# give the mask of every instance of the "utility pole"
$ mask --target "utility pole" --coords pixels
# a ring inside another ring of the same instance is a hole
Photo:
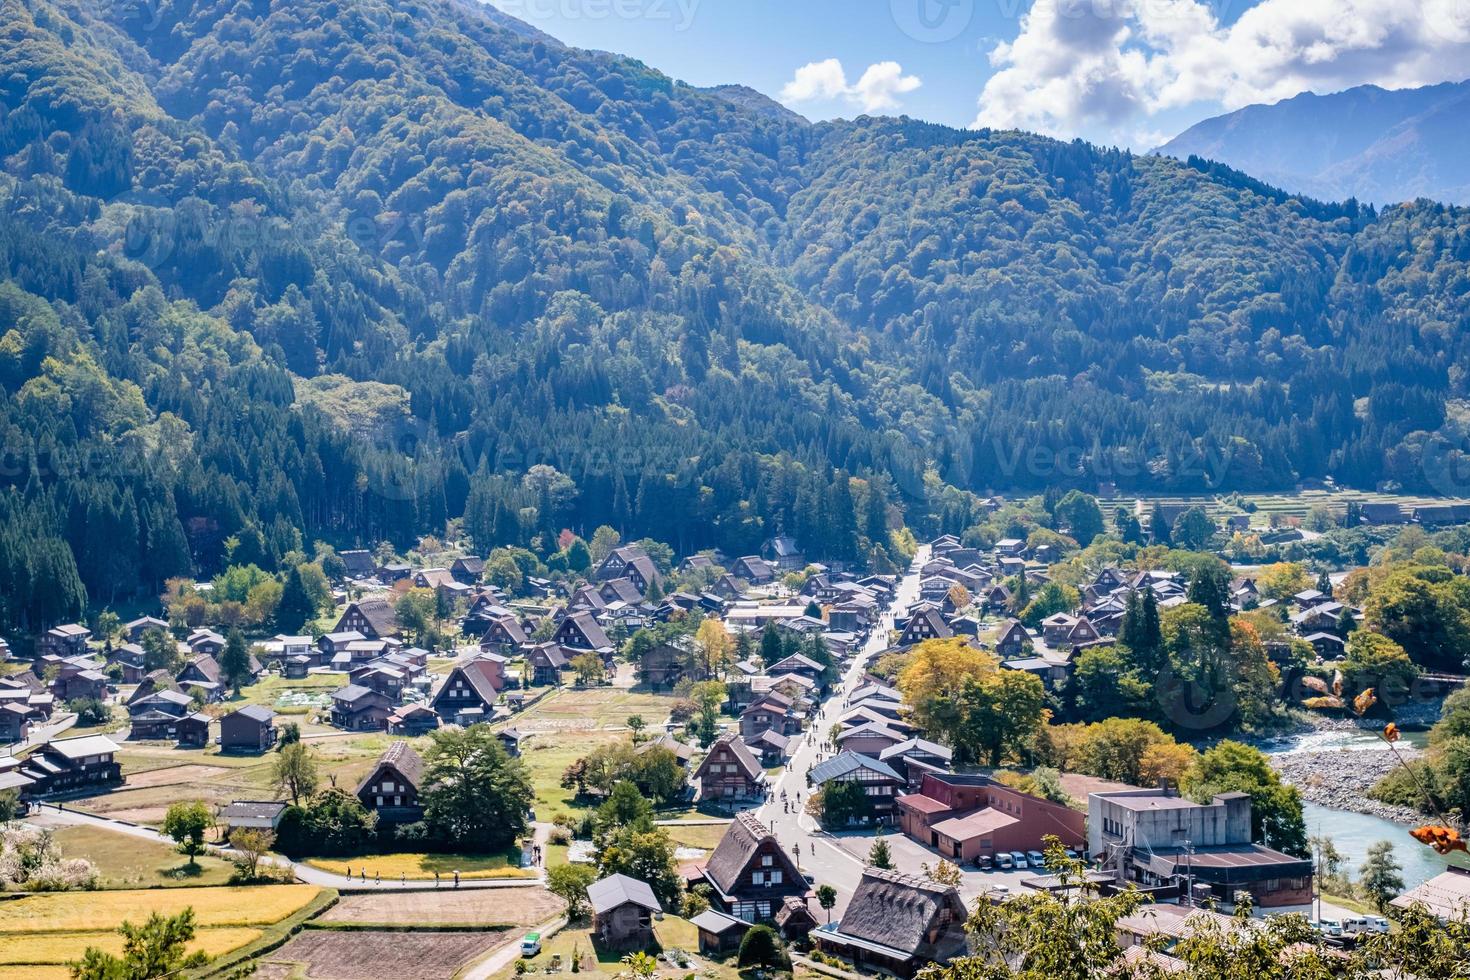
[[[1192,861],[1194,851],[1192,841],[1187,839],[1183,842],[1186,858],[1186,863],[1187,901],[1192,908],[1194,904],[1193,893],[1193,866]]]

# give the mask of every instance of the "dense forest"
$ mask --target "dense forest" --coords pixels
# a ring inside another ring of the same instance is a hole
[[[1470,213],[1425,202],[1386,210],[1298,199],[1207,161],[1147,157],[1013,132],[959,131],[895,118],[812,125],[743,88],[693,89],[626,58],[571,49],[472,0],[0,0],[0,433],[0,578],[0,628],[31,631],[97,603],[157,592],[166,578],[252,563],[271,569],[318,538],[344,546],[411,539],[458,519],[477,548],[531,544],[605,524],[688,551],[715,546],[746,554],[777,529],[799,534],[810,555],[845,559],[883,548],[888,528],[959,532],[978,520],[978,493],[1097,484],[1170,491],[1287,488],[1306,478],[1443,493],[1460,490],[1470,311]]]

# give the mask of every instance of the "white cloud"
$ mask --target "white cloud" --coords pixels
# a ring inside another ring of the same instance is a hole
[[[822,61],[809,63],[797,69],[792,79],[782,88],[781,99],[788,102],[803,102],[838,98],[849,91],[844,69],[838,59],[832,58]]]
[[[917,76],[905,75],[900,64],[893,61],[878,62],[869,66],[855,83],[849,84],[845,70],[838,59],[833,58],[809,63],[797,69],[792,78],[781,90],[781,100],[788,103],[842,100],[860,108],[867,113],[889,112],[900,108],[900,96],[918,89],[922,83]]]
[[[896,110],[900,104],[898,96],[914,91],[920,87],[921,81],[918,77],[904,74],[899,63],[892,61],[884,61],[869,66],[853,87],[853,93],[866,112],[879,112]]]
[[[1463,78],[1470,63],[1470,3],[1453,0],[1263,0],[1229,25],[1221,24],[1207,0],[1037,0],[1023,17],[1017,38],[994,46],[989,58],[997,70],[981,92],[976,126],[1028,128],[1057,135],[1109,135],[1127,142],[1157,113],[1205,101],[1231,109],[1250,103],[1276,101],[1307,90],[1328,92],[1368,83],[1401,88]]]

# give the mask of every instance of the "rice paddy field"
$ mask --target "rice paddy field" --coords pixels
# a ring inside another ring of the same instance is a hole
[[[1302,521],[1310,509],[1318,505],[1326,505],[1340,521],[1349,503],[1397,503],[1407,514],[1420,505],[1468,503],[1460,499],[1347,490],[1304,490],[1291,493],[1209,495],[1143,496],[1123,494],[1099,498],[1099,503],[1108,517],[1120,506],[1132,512],[1141,505],[1141,514],[1147,514],[1155,503],[1203,507],[1212,518],[1219,521],[1231,515],[1249,513],[1253,530],[1270,528],[1273,515],[1288,521]]]
[[[90,945],[114,953],[122,952],[123,938],[116,930],[125,920],[141,924],[152,912],[173,916],[187,908],[194,909],[198,931],[190,948],[214,957],[240,948],[258,939],[266,929],[306,907],[321,891],[305,884],[249,887],[177,888],[52,893],[28,896],[0,903],[0,978],[64,975],[66,963],[79,958]]]

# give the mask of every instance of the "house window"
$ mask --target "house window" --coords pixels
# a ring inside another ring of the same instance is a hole
[[[771,884],[781,884],[783,881],[783,873],[779,870],[774,870],[768,873]]]
[[[765,873],[760,871],[756,871],[752,873],[752,884],[757,885],[761,885],[765,883]]]

